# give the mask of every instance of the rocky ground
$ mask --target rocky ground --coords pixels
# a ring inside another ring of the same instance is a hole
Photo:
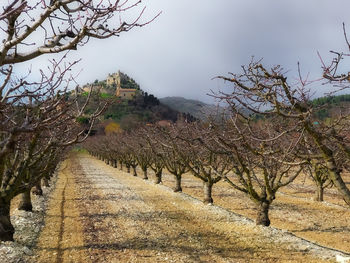
[[[34,201],[35,213],[22,213],[15,211],[13,218],[16,228],[26,229],[23,233],[19,230],[14,243],[1,243],[0,248],[0,262],[163,262],[335,262],[335,254],[347,256],[338,251],[323,247],[298,237],[290,232],[272,227],[256,226],[252,220],[232,212],[232,210],[214,205],[205,205],[200,201],[185,193],[173,193],[170,187],[172,182],[170,176],[165,176],[164,185],[154,185],[152,180],[146,181],[109,166],[87,155],[81,154],[69,159],[62,165],[55,188],[51,193],[48,204],[44,201],[50,189],[45,189],[44,198],[40,197]],[[188,183],[185,191],[195,196],[199,195],[200,190],[195,183],[186,182],[186,177],[184,184]],[[45,226],[41,227],[45,212]],[[33,220],[27,222],[24,217]],[[273,214],[273,221],[277,221]],[[285,195],[291,194],[287,191]]]
[[[11,206],[11,221],[16,230],[14,238],[16,242],[0,242],[0,263],[15,263],[28,262],[27,258],[33,255],[33,250],[36,245],[37,239],[44,225],[47,206],[50,195],[55,187],[57,177],[56,176],[51,179],[50,187],[43,187],[43,196],[32,196],[33,212],[28,212],[17,210],[18,198],[14,199]]]

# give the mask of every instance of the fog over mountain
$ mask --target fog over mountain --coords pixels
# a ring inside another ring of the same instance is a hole
[[[182,97],[165,97],[159,99],[161,103],[167,105],[171,108],[180,112],[192,114],[191,115],[198,119],[206,120],[209,116],[215,116],[222,113],[225,109],[212,104],[208,104],[201,101],[189,99],[186,99]]]

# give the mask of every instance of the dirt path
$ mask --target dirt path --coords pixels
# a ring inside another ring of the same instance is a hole
[[[184,194],[176,194],[166,187],[156,185],[110,167],[88,155],[79,155],[67,161],[67,167],[61,171],[47,214],[46,224],[39,238],[35,256],[30,261],[35,262],[196,262],[333,262],[334,252],[313,245],[281,231],[271,228],[257,227],[250,221],[214,206],[208,206]]]

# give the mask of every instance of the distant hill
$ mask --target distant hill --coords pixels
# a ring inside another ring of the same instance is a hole
[[[184,113],[188,113],[196,118],[204,120],[208,115],[217,113],[217,111],[222,112],[224,109],[221,107],[217,108],[217,106],[204,103],[204,102],[196,100],[188,99],[181,97],[166,97],[158,99],[160,102],[168,106],[174,110]]]
[[[334,117],[339,116],[340,112],[344,114],[349,114],[350,112],[350,94],[344,94],[342,95],[332,96],[328,96],[317,98],[311,101],[311,103],[315,109],[314,112],[315,117],[321,120],[325,120],[325,119]]]
[[[350,115],[350,94],[344,94],[342,95],[337,95],[320,97],[309,101],[308,103],[312,108],[312,114],[315,119],[329,123],[332,119],[337,118],[341,115],[346,116]],[[254,118],[261,119],[266,118],[261,114],[253,114]]]
[[[94,113],[100,104],[104,101],[109,102],[109,105],[100,117],[98,123],[96,123],[96,134],[103,134],[105,126],[113,127],[113,125],[125,131],[131,130],[140,125],[152,123],[156,123],[160,121],[165,121],[176,122],[178,118],[182,116],[188,120],[192,121],[196,118],[183,114],[161,103],[153,94],[149,94],[141,89],[139,84],[125,73],[118,71],[117,73],[109,74],[106,80],[96,80],[91,84],[88,83],[78,90],[77,91],[79,104],[82,105],[85,101],[90,91],[91,91],[91,97],[89,103],[86,107],[84,113],[87,115]],[[117,86],[120,84],[121,89],[135,89],[136,91],[132,96],[120,97],[115,96]],[[83,124],[87,124],[90,120],[86,117],[83,116],[76,120]],[[76,91],[71,91],[70,95],[75,95]]]
[[[103,113],[99,119],[101,123],[113,121],[119,124],[122,130],[131,130],[140,125],[148,123],[155,123],[159,121],[166,120],[173,122],[177,121],[178,117],[182,114],[186,119],[193,120],[194,118],[185,114],[183,114],[163,104],[154,96],[140,90],[140,93],[136,94],[132,99],[124,100],[120,98],[112,96],[107,97],[100,93],[94,92],[92,93],[89,104],[85,107],[85,114],[90,114],[96,111],[99,104],[105,100],[109,101],[110,105]],[[80,105],[85,101],[87,94],[83,93],[78,98]],[[87,119],[81,118],[80,122],[88,121]]]

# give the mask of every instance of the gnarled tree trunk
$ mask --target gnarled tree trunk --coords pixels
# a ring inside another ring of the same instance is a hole
[[[162,183],[162,170],[158,171],[157,171],[155,175],[156,175],[156,177],[155,184],[159,184]]]
[[[204,182],[203,184],[204,188],[204,203],[210,204],[213,203],[212,195],[212,191],[213,183],[209,181],[208,182]]]
[[[128,174],[129,172],[130,174],[130,165],[127,164],[126,166]]]
[[[256,224],[259,225],[268,226],[270,225],[270,221],[268,213],[269,213],[270,202],[266,201],[261,201],[263,202],[260,202],[257,209],[258,211],[256,220]]]
[[[123,162],[121,160],[120,162],[119,168],[122,172],[123,166]]]
[[[31,193],[30,188],[23,193],[20,194],[20,200],[18,208],[19,210],[32,211]]]
[[[50,186],[49,183],[49,179],[46,177],[45,176],[42,180],[43,187],[49,187]]]
[[[182,192],[181,181],[182,177],[181,175],[177,175],[175,176],[176,182],[174,192]]]
[[[315,201],[319,201],[320,202],[324,201],[324,190],[323,185],[319,184],[317,184],[317,186],[314,199]]]
[[[39,180],[32,189],[32,193],[36,195],[42,196],[43,194],[42,188],[41,185],[41,180]]]
[[[132,166],[133,168],[133,176],[135,176],[136,178],[137,174],[136,166]]]
[[[335,160],[333,151],[324,144],[321,137],[316,131],[312,129],[312,125],[309,125],[311,124],[303,126],[305,127],[307,132],[313,137],[314,141],[321,151],[328,170],[328,174],[329,178],[342,196],[347,205],[350,206],[350,190],[346,185],[342,177],[341,176],[341,172],[338,168]]]
[[[143,178],[144,180],[148,180],[147,169],[148,168],[144,169],[143,170]]]
[[[11,224],[10,217],[10,201],[6,200],[7,199],[0,198],[0,240],[3,241],[13,241],[13,235],[15,231],[13,225]]]
[[[329,171],[329,177],[332,182],[337,189],[340,194],[341,192],[344,201],[345,201],[348,206],[350,206],[350,191],[348,187],[347,187],[340,174],[340,172],[336,167],[334,163],[336,162],[328,161],[327,163],[327,167]]]

